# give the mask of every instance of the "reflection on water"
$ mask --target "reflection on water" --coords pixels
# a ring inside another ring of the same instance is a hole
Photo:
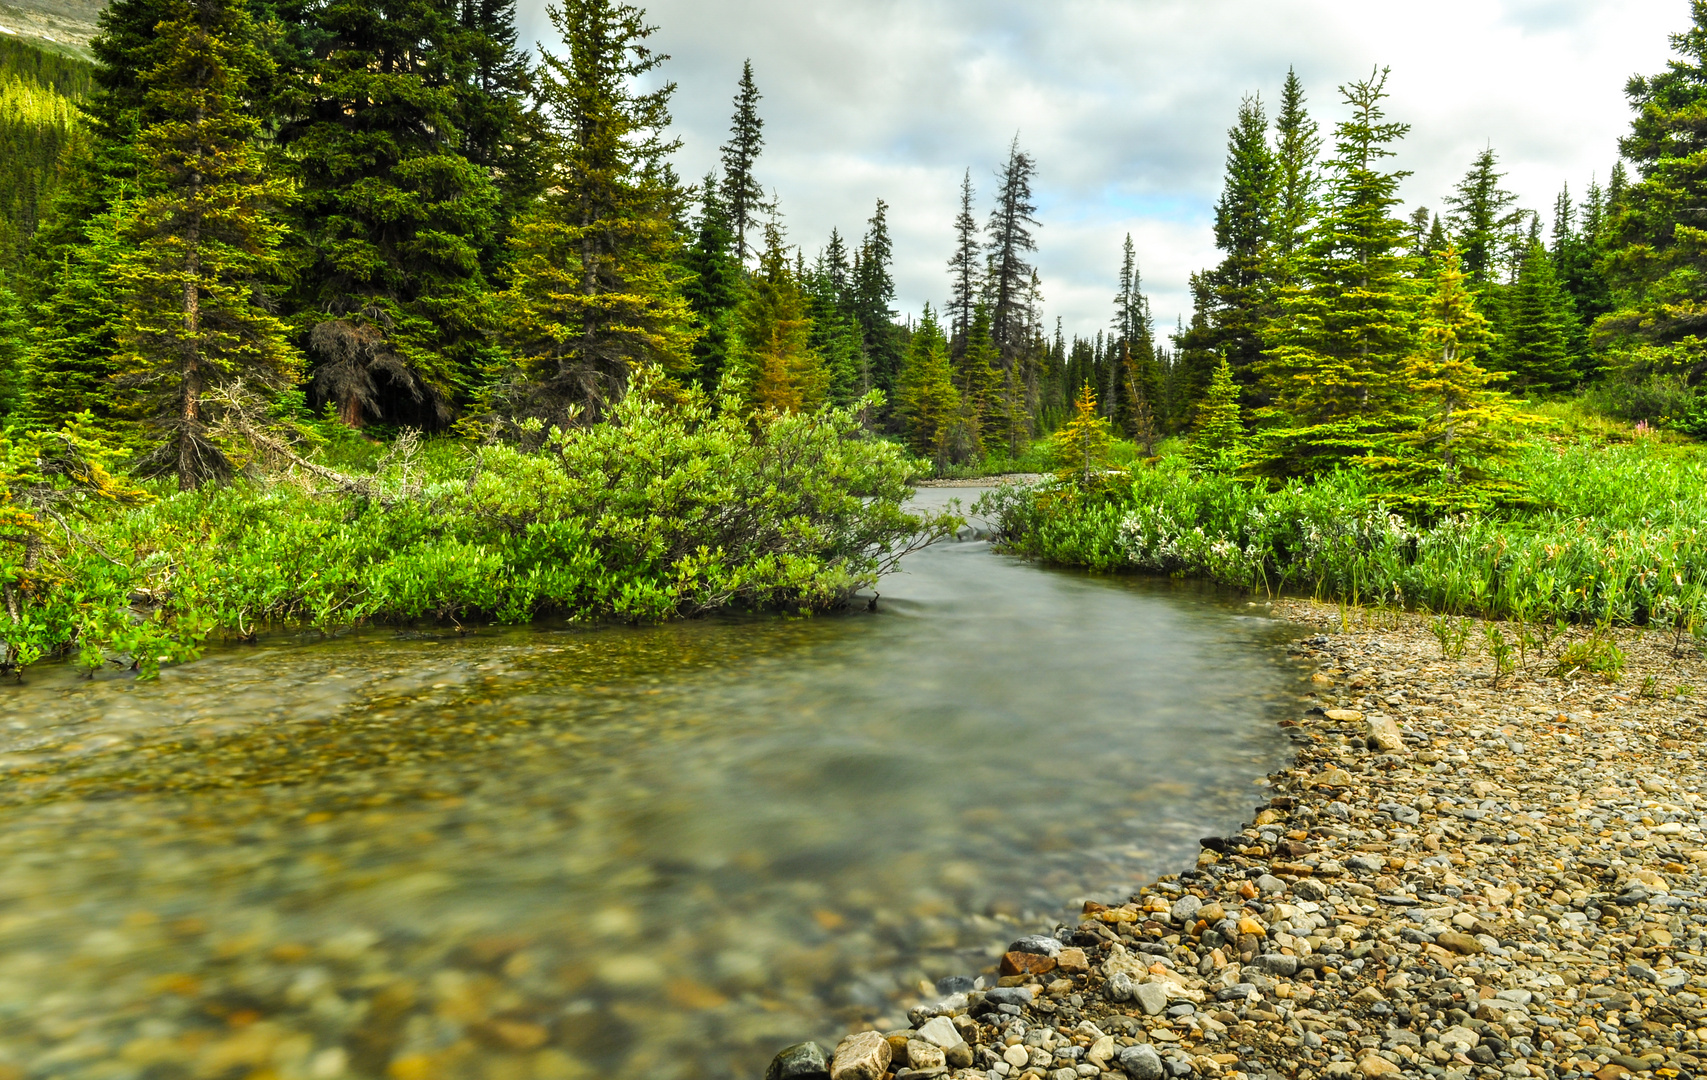
[[[1291,704],[1295,675],[1279,658],[1280,631],[1233,602],[1159,583],[1045,572],[964,542],[926,549],[884,585],[880,611],[831,618],[708,622],[635,629],[519,629],[459,637],[372,631],[334,641],[223,651],[147,684],[46,674],[0,700],[0,1077],[344,1076],[757,1077],[775,1048],[806,1036],[832,1042],[852,1023],[897,1022],[923,979],[984,970],[1017,934],[1051,926],[1084,896],[1107,898],[1190,860],[1198,836],[1227,827],[1253,806],[1252,781],[1282,760],[1284,743],[1266,720]]]

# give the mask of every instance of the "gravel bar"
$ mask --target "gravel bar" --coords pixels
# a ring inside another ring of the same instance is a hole
[[[1630,630],[1619,637],[1629,663],[1620,681],[1546,674],[1546,657],[1496,681],[1478,636],[1462,658],[1448,659],[1423,618],[1392,614],[1367,616],[1379,624],[1347,626],[1339,608],[1281,600],[1274,613],[1312,630],[1292,651],[1316,669],[1307,713],[1282,723],[1299,748],[1293,767],[1270,775],[1252,822],[1232,836],[1205,838],[1197,866],[1144,887],[1122,905],[1086,902],[1079,923],[1018,940],[985,973],[942,979],[901,1030],[852,1032],[832,1051],[804,1042],[779,1053],[767,1080],[929,1080],[1073,1080],[1084,1078],[1275,1080],[1398,1076],[1436,1079],[1695,1077],[1707,1037],[1707,923],[1701,873],[1707,862],[1698,744],[1705,714],[1690,685],[1707,685],[1707,673],[1691,642]]]

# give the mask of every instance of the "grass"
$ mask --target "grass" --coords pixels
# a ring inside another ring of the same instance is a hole
[[[1691,636],[1707,625],[1707,456],[1699,445],[1676,438],[1630,437],[1628,424],[1602,428],[1596,418],[1559,405],[1551,433],[1526,445],[1505,470],[1527,493],[1522,509],[1415,521],[1390,512],[1367,479],[1354,472],[1270,491],[1225,477],[1193,475],[1177,457],[1131,469],[1095,491],[1079,491],[1049,483],[1033,493],[1009,488],[987,501],[1010,548],[1046,561],[1109,571],[1137,571],[1207,579],[1255,590],[1495,619],[1670,627]]]

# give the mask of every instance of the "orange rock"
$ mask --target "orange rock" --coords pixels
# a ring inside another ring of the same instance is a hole
[[[1057,968],[1057,959],[1044,955],[1020,952],[1009,952],[1003,955],[1000,967],[1000,973],[1005,976],[1034,975],[1042,975]]]
[[[1088,972],[1089,968],[1088,958],[1083,950],[1079,948],[1064,948],[1056,959],[1057,969],[1067,974],[1079,974]]]

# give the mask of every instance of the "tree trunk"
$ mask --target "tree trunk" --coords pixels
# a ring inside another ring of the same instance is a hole
[[[185,228],[184,335],[182,344],[181,389],[182,397],[180,421],[178,474],[180,491],[196,490],[202,482],[200,400],[204,389],[202,367],[199,356],[199,245],[202,216],[200,193],[203,178],[201,172],[191,172],[189,191],[190,210]]]

